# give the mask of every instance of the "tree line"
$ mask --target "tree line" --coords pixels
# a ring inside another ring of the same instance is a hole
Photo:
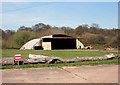
[[[39,24],[35,24],[34,26],[30,27],[21,26],[17,31],[11,30],[5,30],[5,31],[1,29],[0,30],[2,34],[0,39],[2,39],[2,48],[8,49],[9,48],[13,49],[14,48],[19,48],[23,45],[30,40],[35,38],[39,38],[43,36],[55,34],[64,34],[72,36],[78,38],[85,46],[92,45],[92,46],[97,48],[97,47],[101,48],[106,47],[111,47],[118,48],[119,41],[120,39],[119,35],[120,30],[118,29],[112,28],[114,29],[104,29],[100,28],[98,24],[95,24],[95,23],[90,26],[87,24],[79,25],[79,26],[75,28],[67,27],[55,27],[57,26],[52,27],[52,26],[41,23],[37,23]]]

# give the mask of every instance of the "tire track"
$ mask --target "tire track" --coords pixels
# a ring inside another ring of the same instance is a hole
[[[95,83],[91,81],[84,77],[77,75],[79,74],[72,73],[72,72],[65,69],[60,66],[57,66],[58,68],[69,73],[74,75],[75,76],[83,79],[90,82],[91,83]]]

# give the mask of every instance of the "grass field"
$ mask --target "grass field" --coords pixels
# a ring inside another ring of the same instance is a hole
[[[3,49],[2,52],[2,57],[14,57],[15,54],[20,54],[22,55],[22,59],[28,59],[28,55],[31,54],[39,54],[37,55],[41,54],[46,55],[52,57],[60,57],[64,59],[70,59],[76,57],[88,57],[101,56],[111,53],[115,54],[118,52],[114,52],[100,51],[91,51],[87,50],[89,51],[81,50],[52,50],[48,51],[40,50],[24,50],[8,49]],[[118,59],[111,59],[109,60],[92,61],[85,61],[70,63],[63,63],[59,62],[55,64],[47,64],[43,63],[35,64],[29,64],[17,66],[18,65],[8,65],[2,66],[3,69],[8,68],[22,68],[33,67],[37,67],[52,66],[62,66],[71,65],[69,66],[74,65],[81,65],[96,64],[104,64],[117,63],[118,61]]]

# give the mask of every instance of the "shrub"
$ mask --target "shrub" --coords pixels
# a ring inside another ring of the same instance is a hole
[[[21,31],[17,32],[14,36],[14,41],[15,47],[19,48],[27,42],[35,37],[35,34],[33,32],[29,31]]]

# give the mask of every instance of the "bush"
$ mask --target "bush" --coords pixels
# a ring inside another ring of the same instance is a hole
[[[27,42],[35,37],[35,36],[34,32],[26,31],[21,31],[17,32],[14,36],[14,46],[17,48],[19,48]]]
[[[116,47],[117,48],[119,46],[120,42],[120,36],[116,36],[112,38],[110,42],[110,43],[112,47]]]
[[[92,36],[88,38],[88,43],[91,44],[104,44],[105,42],[104,36],[100,35],[95,35],[97,36]]]

